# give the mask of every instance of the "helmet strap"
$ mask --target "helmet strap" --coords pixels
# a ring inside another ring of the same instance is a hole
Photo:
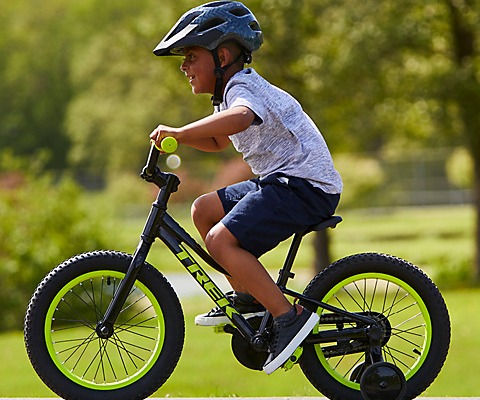
[[[212,55],[214,60],[215,66],[214,72],[216,80],[215,84],[214,93],[212,97],[212,104],[218,109],[223,100],[223,91],[224,75],[227,70],[233,65],[237,63],[243,56],[245,60],[245,55],[242,53],[232,62],[221,68],[221,64],[218,53],[218,48],[212,50]],[[251,55],[250,60],[251,62]]]
[[[222,95],[223,87],[223,79],[225,72],[226,68],[222,68],[217,49],[212,50],[212,55],[214,60],[215,66],[214,72],[216,80],[215,84],[214,93],[212,97],[212,103],[214,107],[218,109],[223,100],[223,93]]]

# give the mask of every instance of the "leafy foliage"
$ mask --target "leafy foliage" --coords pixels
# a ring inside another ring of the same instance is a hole
[[[254,67],[268,79],[297,97],[322,131],[333,153],[368,151],[370,155],[391,153],[400,148],[463,146],[471,156],[477,209],[477,253],[480,253],[480,112],[480,59],[478,51],[480,6],[475,0],[386,0],[381,2],[360,0],[245,0],[245,4],[255,12],[266,36],[264,46],[254,56]],[[158,59],[150,52],[179,16],[189,8],[199,4],[198,0],[173,1],[83,0],[34,0],[4,3],[0,15],[0,149],[29,157],[38,150],[44,150],[43,170],[63,168],[90,173],[104,179],[120,172],[136,173],[144,158],[148,134],[159,123],[181,125],[212,112],[208,96],[193,97],[175,57]],[[63,189],[62,196],[73,196],[72,182],[50,188],[51,178],[29,179],[24,183],[51,196]],[[375,177],[368,184],[381,184],[381,173],[371,161],[356,163],[346,178],[355,180],[355,175]],[[19,191],[18,198],[6,200],[2,213],[21,212],[13,205],[18,201],[28,209],[28,191]],[[182,147],[181,156],[192,161],[213,157]],[[354,191],[361,193],[367,190],[359,179]],[[1,194],[2,198],[15,196],[10,191]],[[338,160],[348,168],[352,161]],[[480,254],[477,259],[477,270],[480,277]],[[352,202],[357,196],[351,191]],[[230,158],[233,151],[223,157]]]
[[[68,256],[88,250],[103,248],[107,246],[106,229],[103,223],[104,219],[100,217],[100,210],[94,212],[82,201],[81,190],[71,179],[65,178],[54,184],[52,177],[44,174],[40,176],[35,171],[35,164],[30,169],[23,163],[5,153],[0,161],[3,171],[0,176],[0,285],[3,289],[0,293],[0,330],[21,327],[27,303],[35,287],[46,273]]]
[[[180,70],[178,57],[157,59],[150,51],[183,12],[199,1],[129,2],[125,0],[107,3],[96,0],[73,0],[67,6],[59,0],[42,1],[40,13],[32,3],[21,2],[5,4],[0,21],[0,104],[0,145],[26,155],[34,148],[48,149],[50,156],[47,166],[85,168],[104,176],[117,168],[135,171],[145,148],[147,134],[159,123],[180,125],[211,112],[208,96],[193,97]],[[437,2],[429,0],[395,2],[302,0],[297,1],[250,0],[245,2],[255,13],[264,29],[265,43],[254,57],[254,66],[271,81],[295,95],[323,131],[333,151],[380,151],[387,147],[458,145],[464,143],[462,115],[458,105],[477,104],[466,100],[478,87],[478,55],[458,66],[459,55],[453,35],[452,10],[467,31],[479,18],[479,11],[474,2]],[[182,149],[188,157],[200,157],[198,152]]]

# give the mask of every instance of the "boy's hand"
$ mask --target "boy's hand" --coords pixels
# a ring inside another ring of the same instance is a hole
[[[157,147],[160,148],[162,139],[169,136],[172,137],[176,138],[177,129],[175,128],[164,125],[158,125],[156,129],[150,134],[150,139],[154,141]]]

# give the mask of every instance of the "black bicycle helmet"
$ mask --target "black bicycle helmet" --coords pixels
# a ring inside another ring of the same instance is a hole
[[[161,41],[153,51],[156,56],[181,55],[185,47],[194,46],[200,46],[212,50],[216,49],[222,42],[234,40],[244,48],[247,54],[250,54],[261,46],[263,39],[261,28],[252,12],[242,3],[235,1],[214,1],[187,11]]]

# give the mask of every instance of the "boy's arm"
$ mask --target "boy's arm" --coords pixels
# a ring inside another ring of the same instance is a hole
[[[251,125],[255,118],[255,114],[248,108],[243,106],[233,107],[233,108],[216,113],[182,127],[176,128],[160,125],[151,133],[150,138],[155,140],[158,145],[165,136],[172,136],[176,138],[178,142],[205,151],[218,151],[222,150],[228,146],[230,142],[228,136],[242,131],[246,129]]]

